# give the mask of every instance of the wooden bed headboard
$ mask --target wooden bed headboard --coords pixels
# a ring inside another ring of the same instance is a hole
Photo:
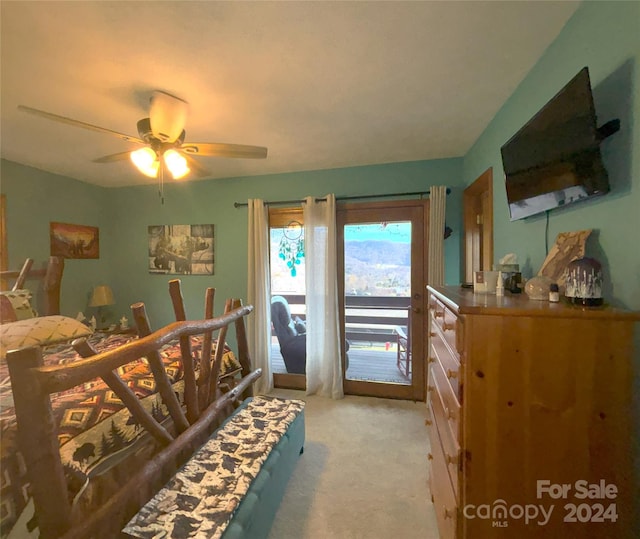
[[[61,282],[64,269],[64,258],[51,255],[48,260],[46,267],[39,269],[32,269],[34,260],[28,257],[20,270],[9,270],[0,272],[0,282],[3,290],[16,290],[24,288],[27,280],[40,280],[42,283],[42,289],[44,293],[44,315],[53,315],[60,314],[60,302]],[[13,285],[9,286],[9,281],[14,281]]]

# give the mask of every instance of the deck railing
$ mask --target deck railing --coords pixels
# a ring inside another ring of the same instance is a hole
[[[346,338],[352,342],[358,341],[373,342],[388,342],[396,339],[395,327],[407,327],[408,322],[408,314],[411,297],[383,296],[348,296],[344,297],[346,301],[345,312]],[[281,294],[289,303],[292,315],[305,320],[305,295],[289,295]]]

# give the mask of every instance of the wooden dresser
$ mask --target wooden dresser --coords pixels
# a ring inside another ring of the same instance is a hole
[[[427,419],[430,443],[429,464],[430,486],[441,539],[542,538],[630,538],[635,500],[632,479],[631,391],[634,325],[640,320],[640,314],[607,308],[583,309],[560,303],[528,300],[525,294],[498,297],[456,287],[428,287],[429,323]]]

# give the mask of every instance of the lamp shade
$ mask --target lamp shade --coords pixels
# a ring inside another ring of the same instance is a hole
[[[111,305],[115,303],[113,293],[110,287],[106,285],[100,285],[95,287],[94,287],[91,299],[89,306],[93,307],[97,307]]]

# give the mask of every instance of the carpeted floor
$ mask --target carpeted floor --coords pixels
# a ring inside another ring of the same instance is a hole
[[[315,396],[307,397],[302,391],[275,390],[273,394],[305,400],[306,439],[305,450],[296,467],[268,539],[438,539],[437,528],[427,484],[427,454],[429,450],[425,425],[425,404],[376,398],[348,396],[339,401]]]

